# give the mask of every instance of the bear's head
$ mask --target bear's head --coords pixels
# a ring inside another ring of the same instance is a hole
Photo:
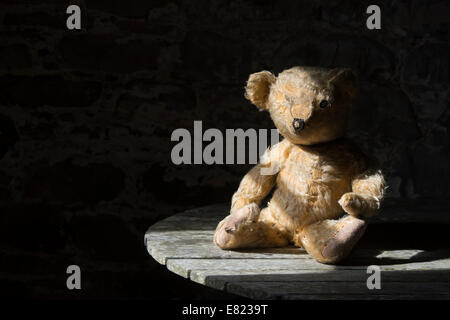
[[[294,67],[280,73],[277,78],[269,70],[251,74],[247,83],[245,96],[261,110],[268,110],[275,125],[284,138],[295,144],[310,145],[331,141],[341,137],[344,133],[348,108],[356,96],[357,82],[355,74],[349,69],[326,69],[307,67]]]

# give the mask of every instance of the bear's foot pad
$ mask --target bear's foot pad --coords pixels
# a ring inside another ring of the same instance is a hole
[[[247,223],[248,224],[256,221],[259,215],[259,208],[255,205],[249,205],[242,208],[231,215],[229,215],[219,223],[219,224],[214,235],[214,242],[220,247],[226,249],[230,249],[234,247],[233,245],[235,241],[233,241],[240,226]]]
[[[322,251],[322,256],[327,259],[333,260],[334,259],[339,259],[347,256],[363,234],[368,224],[365,221],[351,217],[349,217],[348,221],[345,221],[336,234],[335,236],[328,241]]]

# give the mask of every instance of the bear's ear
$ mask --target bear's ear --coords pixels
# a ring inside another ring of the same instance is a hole
[[[329,74],[329,81],[334,84],[337,89],[338,89],[339,93],[343,94],[351,101],[356,97],[357,91],[357,77],[355,73],[351,69],[341,68],[332,69]]]
[[[272,84],[276,82],[276,77],[272,73],[268,71],[262,71],[250,75],[245,89],[245,97],[251,101],[255,105],[260,109],[263,110],[268,108],[267,102]]]

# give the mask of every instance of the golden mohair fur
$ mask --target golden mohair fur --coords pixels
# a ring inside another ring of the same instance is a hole
[[[248,247],[266,247],[285,246],[291,243],[304,248],[315,259],[324,263],[336,263],[345,258],[362,235],[366,227],[364,219],[376,213],[384,196],[385,183],[382,173],[352,142],[343,138],[348,110],[356,94],[356,78],[353,72],[347,69],[336,69],[330,70],[306,67],[295,67],[284,71],[276,77],[266,70],[251,75],[247,83],[245,96],[261,110],[268,110],[273,121],[284,138],[281,142],[266,151],[259,163],[245,175],[232,199],[230,214],[217,226],[214,242],[223,249],[232,249]],[[259,204],[275,186],[274,192],[266,207],[260,210]],[[292,124],[297,120],[305,124],[300,130]]]

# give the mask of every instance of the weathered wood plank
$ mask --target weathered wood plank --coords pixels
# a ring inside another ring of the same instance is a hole
[[[191,270],[209,270],[228,271],[226,270],[259,271],[262,275],[268,270],[311,270],[330,270],[343,267],[324,265],[319,263],[311,259],[280,259],[276,258],[272,259],[208,259],[203,258],[199,259],[168,259],[166,264],[167,268],[175,273],[187,278],[189,275]],[[359,267],[348,267],[351,268],[361,268]]]
[[[198,283],[207,285],[207,286],[221,290],[225,290],[226,284],[236,282],[289,282],[293,281],[298,282],[337,282],[341,281],[366,283],[368,275],[365,269],[354,269],[352,270],[336,270],[332,271],[326,270],[265,270],[264,274],[258,271],[252,270],[229,270],[225,271],[215,270],[191,270],[190,275],[190,279]],[[384,270],[381,274],[381,278],[382,282],[434,282],[439,281],[450,282],[450,270],[402,271],[388,271]]]
[[[226,290],[231,293],[245,296],[254,299],[279,299],[289,295],[297,296],[306,295],[310,295],[317,296],[322,294],[333,295],[347,295],[377,297],[377,295],[392,296],[401,295],[410,292],[418,292],[424,299],[429,294],[448,296],[450,291],[450,282],[440,282],[437,280],[434,282],[419,282],[415,283],[407,282],[382,282],[381,290],[369,290],[366,285],[366,281],[358,282],[349,282],[345,281],[335,282],[298,282],[294,281],[286,282],[243,282],[243,281],[227,283]]]
[[[321,270],[367,270],[367,265],[361,265],[337,266],[321,264],[310,258],[300,259],[280,259],[276,258],[270,259],[210,259],[202,258],[200,259],[168,259],[166,264],[168,269],[184,277],[189,277],[190,271],[195,270],[240,271],[257,271],[264,274],[270,270],[288,270],[294,272],[301,270],[310,270],[314,271]],[[398,271],[417,270],[421,271],[430,270],[448,270],[450,263],[450,259],[444,259],[434,261],[403,264],[379,266],[382,271]]]

